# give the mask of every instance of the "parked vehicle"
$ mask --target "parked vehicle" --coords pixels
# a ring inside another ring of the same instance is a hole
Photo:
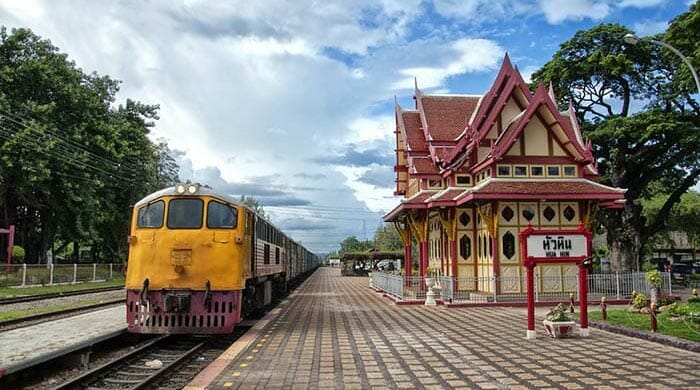
[[[678,284],[685,286],[687,285],[689,277],[693,272],[693,267],[689,264],[680,263],[671,264],[671,271],[670,269],[671,274],[672,282]]]

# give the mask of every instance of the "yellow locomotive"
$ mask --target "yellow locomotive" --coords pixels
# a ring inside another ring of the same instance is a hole
[[[273,295],[282,294],[320,265],[320,259],[292,240],[250,208],[237,202],[234,198],[198,184],[179,184],[147,196],[135,204],[132,217],[126,282],[128,331],[134,333],[230,333],[246,313],[271,302]]]

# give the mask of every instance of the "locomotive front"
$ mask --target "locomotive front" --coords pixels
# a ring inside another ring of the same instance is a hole
[[[147,196],[135,205],[131,223],[130,246],[126,282],[128,331],[134,333],[230,333],[240,320],[242,290],[245,286],[246,264],[243,259],[250,250],[250,222],[246,216],[245,208],[235,204],[233,200],[195,184],[181,184]]]

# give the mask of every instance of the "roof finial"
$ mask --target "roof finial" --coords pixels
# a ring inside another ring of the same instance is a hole
[[[503,64],[502,66],[506,66],[511,69],[513,68],[512,64],[510,60],[508,52],[506,52],[504,57]]]
[[[556,102],[556,97],[554,91],[552,82],[551,81],[549,82],[548,91],[549,95],[552,100]]]

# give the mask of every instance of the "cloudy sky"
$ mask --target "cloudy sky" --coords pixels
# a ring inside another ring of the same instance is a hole
[[[621,23],[643,36],[663,31],[673,17],[688,10],[689,0],[551,0],[529,1],[505,0],[337,0],[313,1],[291,0],[232,1],[78,0],[3,0],[0,4],[0,24],[9,27],[24,27],[49,40],[87,72],[94,71],[122,81],[119,102],[129,98],[160,106],[160,117],[152,139],[164,139],[177,153],[182,177],[237,195],[244,194],[259,199],[275,224],[316,252],[333,251],[346,236],[371,239],[384,213],[400,202],[393,194],[394,95],[404,107],[412,107],[413,77],[427,93],[483,94],[489,88],[506,51],[526,78],[550,59],[561,43],[571,38],[575,32],[605,22]]]

